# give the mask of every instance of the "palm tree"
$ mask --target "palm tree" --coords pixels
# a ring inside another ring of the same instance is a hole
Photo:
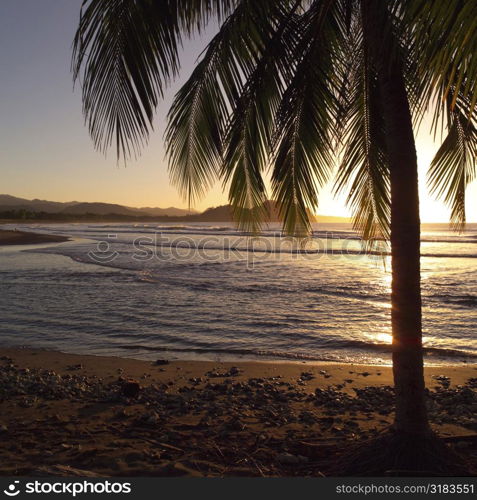
[[[267,196],[264,176],[270,172],[272,197],[278,204],[285,233],[300,236],[310,233],[309,209],[317,209],[319,190],[335,175],[337,192],[347,191],[355,228],[368,243],[380,238],[390,242],[392,263],[392,299],[393,367],[396,397],[396,410],[392,436],[400,442],[433,441],[426,412],[423,364],[420,275],[420,232],[417,160],[413,131],[429,108],[434,108],[434,127],[443,126],[447,133],[430,169],[430,187],[450,205],[454,225],[461,229],[465,221],[465,189],[475,176],[477,137],[476,106],[477,38],[474,34],[477,2],[470,0],[430,1],[422,0],[153,0],[84,0],[80,23],[74,43],[72,66],[75,80],[81,76],[85,118],[96,147],[104,151],[114,144],[119,158],[138,154],[152,128],[154,111],[168,84],[180,72],[179,49],[182,38],[203,30],[211,19],[218,19],[221,27],[202,55],[190,77],[177,94],[169,112],[166,139],[171,178],[183,196],[193,203],[219,178],[229,189],[229,197],[239,228],[259,232]]]

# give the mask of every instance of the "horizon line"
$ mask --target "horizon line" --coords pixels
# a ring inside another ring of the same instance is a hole
[[[21,199],[28,201],[39,201],[55,203],[75,203],[79,204],[88,203],[97,203],[117,205],[127,208],[140,209],[149,208],[164,209],[162,210],[172,209],[189,210],[198,214],[202,214],[208,210],[222,206],[226,206],[231,204],[227,203],[216,205],[212,205],[202,210],[198,210],[192,207],[187,208],[171,205],[167,207],[155,206],[149,206],[145,205],[141,206],[137,206],[129,205],[118,202],[92,201],[80,201],[76,200],[60,201],[38,198],[29,198],[22,196],[14,195],[7,193],[0,193],[0,196],[8,196]],[[312,215],[316,217],[327,217],[347,219],[349,220],[344,223],[352,223],[352,216],[348,215],[335,215],[327,213],[312,212]],[[439,220],[434,220],[432,221],[426,220],[421,222],[421,224],[443,224],[451,226],[450,220],[445,221]],[[477,220],[466,221],[466,224],[476,224]],[[270,202],[274,200],[266,200]]]

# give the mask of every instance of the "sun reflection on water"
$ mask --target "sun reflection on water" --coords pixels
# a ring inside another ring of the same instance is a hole
[[[391,344],[392,342],[392,336],[390,333],[384,332],[380,332],[370,336],[374,341],[378,343]]]

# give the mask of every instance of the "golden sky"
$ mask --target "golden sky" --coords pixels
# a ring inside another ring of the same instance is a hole
[[[140,159],[130,162],[126,167],[117,165],[113,151],[106,158],[94,150],[82,119],[80,92],[73,92],[70,70],[71,42],[77,25],[81,0],[1,0],[0,5],[0,65],[2,69],[0,91],[0,175],[2,180],[0,192],[26,198],[37,198],[58,201],[98,201],[116,203],[132,206],[187,207],[169,182],[164,154],[163,136],[165,117],[175,91],[188,76],[197,57],[205,45],[206,39],[195,40],[184,45],[183,69],[181,78],[167,94],[164,102],[160,104],[155,122],[156,129]],[[448,211],[441,203],[431,199],[426,189],[425,172],[438,146],[428,132],[429,126],[424,123],[417,139],[418,158],[420,167],[422,220],[428,222],[448,220]],[[318,213],[330,215],[348,215],[343,199],[334,199],[329,188],[322,194]],[[217,185],[195,208],[200,210],[228,202],[221,186]],[[468,191],[468,221],[477,221],[477,210],[475,203],[477,188],[475,184]]]

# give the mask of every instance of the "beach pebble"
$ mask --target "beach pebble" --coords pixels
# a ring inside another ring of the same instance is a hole
[[[140,420],[145,424],[151,426],[155,426],[159,424],[161,420],[161,419],[158,413],[154,411],[152,411],[148,413],[143,415]]]
[[[230,376],[234,376],[239,374],[240,373],[240,369],[238,367],[232,366],[229,370],[228,372]]]
[[[127,413],[125,409],[119,409],[114,415],[115,418],[118,419],[123,419],[129,417],[129,413]]]
[[[167,365],[169,364],[169,361],[165,359],[157,359],[154,363],[154,365],[158,366]]]
[[[225,428],[229,430],[240,432],[246,429],[246,426],[239,418],[235,417],[225,424]]]
[[[21,400],[20,399],[19,406],[20,406],[24,408],[28,408],[34,406],[35,402],[36,404],[37,398],[35,397],[26,397]]]
[[[467,381],[467,385],[472,388],[477,388],[477,378],[469,378]]]
[[[432,378],[438,381],[438,382],[442,387],[446,388],[450,387],[451,380],[450,377],[448,377],[444,375],[434,375]]]
[[[205,375],[211,378],[233,377],[241,373],[240,369],[234,366],[229,369],[229,370],[225,372],[221,372],[216,369],[213,369],[206,373]]]
[[[139,394],[141,390],[141,386],[140,386],[139,382],[138,382],[134,380],[127,380],[122,384],[121,391],[123,395],[129,398],[136,398]]]
[[[286,452],[284,452],[277,455],[276,460],[279,464],[284,465],[297,465],[301,464],[306,463],[308,462],[308,458],[300,455],[294,455],[290,453]]]
[[[67,370],[72,371],[74,371],[83,369],[83,365],[81,364],[75,364],[73,365],[69,365],[67,366]]]
[[[305,410],[303,410],[299,415],[299,420],[304,423],[308,425],[311,425],[317,422],[317,419],[315,415],[309,411]]]
[[[144,453],[138,452],[129,452],[124,458],[124,460],[128,463],[140,462],[140,461],[144,460],[145,456]]]

